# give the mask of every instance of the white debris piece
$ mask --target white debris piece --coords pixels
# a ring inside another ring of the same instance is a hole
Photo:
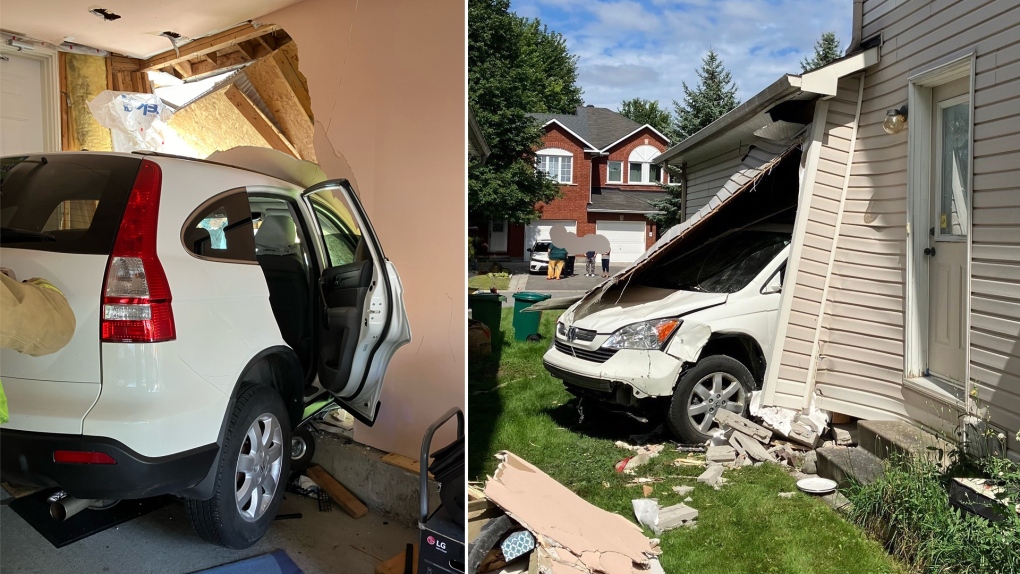
[[[709,446],[706,451],[706,461],[724,463],[733,462],[736,458],[736,453],[735,449],[727,444],[728,445],[716,446]]]
[[[664,508],[659,505],[657,499],[632,499],[632,506],[639,523],[649,528],[657,535],[680,526],[693,526],[699,514],[698,510],[681,503]]]
[[[687,495],[695,490],[693,486],[673,486],[672,489],[675,493],[681,496]]]
[[[839,428],[833,428],[833,433],[835,437],[835,441],[837,445],[842,446],[846,446],[852,444],[852,439],[849,431]]]

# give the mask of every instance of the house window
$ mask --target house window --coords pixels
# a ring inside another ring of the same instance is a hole
[[[572,166],[573,154],[565,150],[554,148],[547,148],[537,152],[537,169],[542,172],[555,181],[566,184],[572,183]]]
[[[623,161],[608,161],[607,182],[612,183],[623,183],[623,178],[622,173],[623,165]]]
[[[630,154],[628,159],[629,167],[629,183],[634,184],[655,184],[661,182],[661,168],[651,163],[653,159],[661,153],[657,148],[649,145],[642,145],[634,149]]]

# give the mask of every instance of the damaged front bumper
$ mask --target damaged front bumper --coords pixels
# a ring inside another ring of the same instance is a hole
[[[572,349],[560,339],[559,345],[554,344],[543,357],[543,365],[552,376],[563,381],[569,387],[575,387],[604,399],[626,405],[635,400],[651,397],[671,396],[684,362],[660,351],[630,350],[626,349],[618,351],[602,363],[563,352],[560,348]]]

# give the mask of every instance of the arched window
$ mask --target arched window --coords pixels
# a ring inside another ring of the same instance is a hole
[[[661,153],[658,149],[650,145],[642,145],[634,149],[630,154],[628,160],[628,171],[629,175],[628,182],[632,184],[653,184],[661,182],[661,167],[656,165],[651,164],[651,161]]]
[[[536,152],[537,157],[536,166],[538,170],[542,172],[555,181],[565,184],[572,183],[572,166],[573,154],[565,150],[557,148],[547,148]]]

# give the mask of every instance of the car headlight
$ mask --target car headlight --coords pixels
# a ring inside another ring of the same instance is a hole
[[[567,335],[567,328],[563,322],[557,321],[556,331],[558,335],[565,338]]]
[[[682,324],[682,320],[675,318],[667,318],[641,322],[628,325],[614,332],[602,346],[611,349],[624,349],[653,350],[660,349],[673,332]]]

